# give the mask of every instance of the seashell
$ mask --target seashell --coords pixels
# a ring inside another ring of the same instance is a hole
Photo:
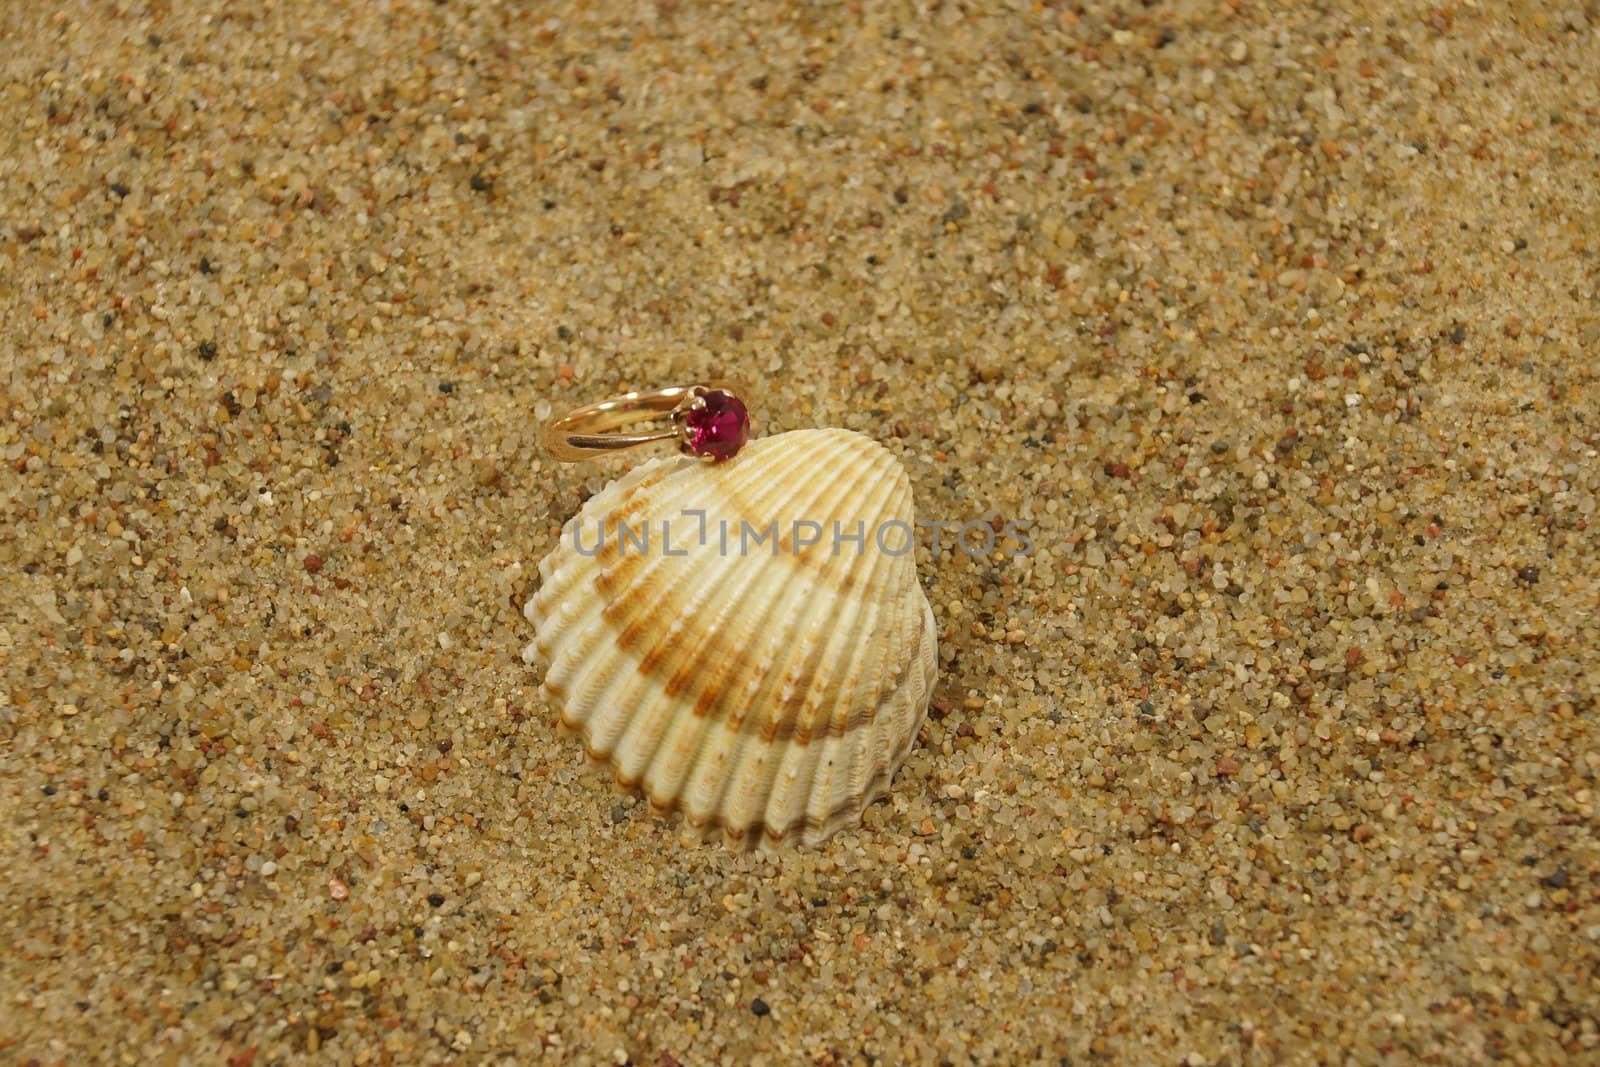
[[[658,810],[676,810],[701,835],[719,829],[731,847],[820,842],[858,820],[867,805],[884,793],[917,737],[936,676],[936,631],[931,609],[915,573],[913,498],[907,474],[892,454],[868,437],[843,429],[812,429],[756,439],[734,459],[716,466],[688,457],[662,458],[638,466],[589,500],[539,567],[543,585],[525,607],[537,633],[524,658],[545,663],[544,692],[561,710],[562,724],[582,734],[590,756],[609,763],[623,787],[638,787]]]

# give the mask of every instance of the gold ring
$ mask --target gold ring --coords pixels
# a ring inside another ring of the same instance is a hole
[[[591,404],[549,420],[544,427],[545,450],[558,461],[581,461],[658,442],[675,441],[680,451],[716,463],[733,457],[748,440],[750,424],[748,410],[740,395],[743,390],[734,382],[716,382],[639,391]],[[620,433],[615,431],[630,424],[664,418],[671,422],[667,427],[644,432]]]

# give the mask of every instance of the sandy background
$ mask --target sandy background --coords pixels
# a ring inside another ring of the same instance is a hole
[[[1600,345],[1600,13],[1593,4],[773,4],[155,3],[0,5],[0,1058],[9,1063],[461,1063],[534,1059],[632,1063],[1560,1062],[1600,1043],[1595,793],[1597,380]],[[561,522],[616,470],[542,462],[535,425],[549,409],[720,371],[762,378],[764,429],[846,425],[883,439],[909,468],[922,517],[1027,520],[1039,550],[1030,560],[922,554],[945,659],[936,707],[889,800],[823,849],[758,858],[694,847],[584,764],[518,657],[531,633],[518,611]]]

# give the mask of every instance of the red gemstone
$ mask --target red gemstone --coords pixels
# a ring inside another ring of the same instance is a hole
[[[745,405],[733,394],[720,390],[709,390],[702,395],[703,404],[690,409],[684,415],[690,449],[693,453],[720,461],[733,457],[748,440],[749,418]]]

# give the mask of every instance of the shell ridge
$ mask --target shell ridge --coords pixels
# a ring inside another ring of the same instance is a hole
[[[864,536],[882,523],[883,505],[879,504],[876,510],[853,515],[838,514],[842,504],[853,496],[862,500],[868,496],[866,489],[885,473],[879,463],[849,462],[846,455],[846,461],[838,463],[841,474],[831,481],[835,492],[832,496],[814,501],[810,515],[813,522],[825,518],[833,522],[845,521],[850,522],[861,521]],[[794,546],[793,529],[785,540],[789,544],[789,553],[810,564],[821,554],[816,551],[828,543],[827,537],[834,532],[824,523],[823,538],[806,554]],[[843,440],[835,440],[833,450],[818,456],[819,465],[828,456],[838,456],[842,451]],[[827,566],[827,560],[823,559],[817,569],[823,572],[838,571]],[[853,467],[853,476],[846,479],[843,471]],[[885,451],[884,456],[892,460]]]
[[[539,588],[525,605],[524,613],[536,627],[541,626],[550,616],[551,603],[559,604],[575,587],[581,570],[570,560],[547,570],[541,565],[541,580]],[[558,554],[563,545],[558,537],[557,546],[547,560]]]
[[[793,612],[788,614],[782,629],[784,634],[795,634],[795,638],[779,644],[784,653],[768,667],[762,686],[747,695],[731,694],[725,690],[716,695],[718,706],[726,706],[731,699],[745,706],[760,706],[762,696],[775,679],[783,677],[806,644],[802,636],[794,633],[798,628]],[[730,721],[739,709],[734,709],[731,714],[705,716],[707,721],[714,724],[714,728],[730,735],[736,745],[742,746],[750,733],[748,717]],[[783,581],[774,595],[768,597],[763,607],[761,621],[765,622],[773,613],[793,602],[797,589],[792,580]],[[697,752],[696,764],[688,776],[689,787],[703,796],[706,787],[701,784],[708,769],[701,765],[705,755]],[[724,775],[723,781],[715,796],[707,797],[714,805],[730,783],[731,775]]]
[[[732,798],[731,804],[719,797],[715,805],[725,812],[726,828],[743,834],[762,833],[765,827],[765,799],[770,793],[772,783],[782,766],[781,751],[752,735],[740,734],[736,741],[737,760],[725,776],[724,795]]]
[[[822,628],[827,635],[822,641],[810,641],[811,650],[799,665],[801,676],[815,678],[820,663],[843,660],[840,677],[848,679],[859,670],[862,662],[872,650],[871,640],[862,640],[862,630],[871,628],[858,621],[855,626],[830,625],[837,615],[832,613],[817,619],[818,607],[814,599],[807,603],[813,628]],[[847,708],[855,691],[854,685],[841,693],[836,687],[812,687],[799,694],[800,705],[787,712],[787,723],[775,721],[759,725],[759,733],[764,736],[770,724],[775,739],[785,734],[790,747],[812,748],[830,731],[817,731],[818,720],[827,721],[841,701]],[[782,762],[777,760],[764,781],[760,821],[766,826],[776,828],[780,834],[786,832],[796,813],[774,807],[783,799],[774,788]],[[877,616],[879,606],[869,603],[861,615],[869,619]],[[775,715],[784,716],[783,709],[778,708]],[[763,738],[762,743],[770,746],[771,742]],[[805,735],[804,743],[796,740]]]
[[[880,716],[883,694],[902,684],[909,662],[893,662],[891,673],[881,673],[861,687],[860,683],[843,696],[854,698],[855,715],[842,726],[847,730],[866,724]],[[908,647],[904,637],[907,628],[903,610],[896,610],[873,618],[874,625],[871,629],[858,622],[857,630],[863,631],[851,639],[861,652],[884,646],[888,648]],[[871,589],[878,583],[890,593],[883,600],[896,602],[898,608],[903,608],[906,598],[898,594],[905,583],[901,557],[893,557],[879,551],[869,568],[864,588]],[[881,629],[889,637],[874,641]]]
[[[700,752],[707,742],[712,724],[700,717],[677,715],[672,718],[649,758],[649,762],[640,779],[653,806],[666,809],[675,807],[683,808],[688,816],[684,787],[688,772],[698,760]],[[670,757],[676,754],[680,757],[674,760]]]
[[[919,586],[916,601],[908,615],[904,638],[908,647],[914,647],[918,651],[906,661],[906,669],[896,687],[889,692],[893,715],[901,741],[891,752],[891,775],[914,746],[931,694],[931,686],[928,681],[930,671],[936,669],[936,649],[932,638],[935,632],[930,605]]]
[[[785,495],[793,492],[796,484],[810,485],[815,480],[802,475],[802,469],[808,465],[821,466],[819,455],[801,446],[776,451],[784,457],[780,463],[759,478],[747,467],[742,471],[743,477],[730,481],[726,488],[726,494],[731,510],[743,521],[748,521],[751,513],[764,518],[769,506]],[[773,517],[773,521],[782,521],[782,515]],[[791,522],[800,516],[790,515]]]
[[[604,595],[596,595],[583,600],[595,607],[585,614],[585,626],[565,628],[561,636],[566,655],[551,659],[558,683],[571,674],[563,721],[587,727],[585,742],[592,755],[615,760],[619,779],[632,778],[639,780],[647,776],[651,759],[646,758],[644,767],[639,767],[639,756],[630,756],[633,737],[661,720],[659,702],[651,700],[639,678],[638,657],[615,643],[618,635],[614,621],[606,618]],[[609,636],[620,654],[608,659],[612,669],[601,673],[579,661],[587,638]],[[620,500],[631,490],[647,489],[661,481],[638,477],[614,495]],[[584,567],[597,567],[597,558],[579,555],[568,563],[580,575]],[[668,561],[681,558],[652,554],[645,573],[652,575]],[[682,567],[670,580],[669,591],[693,576],[693,568]],[[597,585],[601,571],[596,576],[596,594],[604,592]],[[550,686],[551,673],[547,670],[546,687]],[[663,478],[675,472],[664,471]]]
[[[889,769],[891,778],[914,746],[924,720],[932,689],[930,677],[936,670],[936,646],[931,608],[924,596],[910,623],[918,652],[908,664],[909,669],[901,686],[891,692],[892,717],[897,728],[896,733],[900,740],[890,751]]]
[[[691,680],[696,664],[703,660],[703,650],[719,633],[728,605],[714,617],[711,625],[703,629],[699,640],[692,643],[678,639],[676,633],[670,642],[660,637],[649,649],[639,649],[641,662],[649,661],[657,671],[670,667],[677,668],[670,676],[678,687]],[[670,589],[676,589],[678,584],[700,576],[707,571],[706,556],[695,565],[681,565],[679,579]],[[644,598],[638,602],[638,610],[646,616],[666,600],[662,598]],[[717,584],[731,591],[742,586],[737,580]],[[770,604],[757,622],[764,623],[770,615]],[[665,642],[670,651],[664,654],[659,650]],[[750,565],[745,563],[737,569],[746,572]],[[699,503],[710,505],[714,501],[704,498]],[[726,494],[718,491],[712,494],[726,499]],[[709,523],[711,510],[709,506],[705,510]],[[629,586],[628,594],[633,594],[636,588]],[[629,595],[630,603],[638,598]],[[668,558],[676,560],[685,558],[674,556]],[[709,544],[701,547],[705,550],[709,549]],[[686,610],[680,610],[680,614],[688,614]],[[717,490],[713,483],[710,488]]]
[[[679,650],[678,655],[682,655],[689,642],[673,639],[680,631],[670,627],[650,648],[633,651],[619,648],[632,666],[632,674],[643,682],[658,676],[660,669],[675,662],[676,657],[654,661],[652,670],[646,668],[655,652],[664,644]],[[664,732],[651,738],[647,732],[637,735],[631,730],[623,738],[619,747],[626,746],[631,750],[636,740],[648,750],[630,758],[638,768],[637,776],[642,780],[659,779],[654,770],[663,751]],[[729,606],[737,603],[736,589],[710,583],[687,605],[677,613],[679,618],[713,610],[719,617],[728,611]],[[671,701],[671,694],[662,694],[656,700]],[[692,574],[696,568],[683,567],[684,574]],[[697,752],[705,742],[703,736],[696,745]],[[641,721],[646,716],[635,716]]]
[[[924,594],[922,598],[923,622],[919,635],[920,639],[918,660],[923,666],[921,684],[913,702],[908,740],[903,745],[902,759],[908,755],[925,720],[927,709],[936,683],[938,663],[938,642],[937,625],[932,612],[931,605]]]
[[[840,745],[850,760],[845,766],[845,784],[850,792],[846,793],[846,805],[859,805],[859,809],[866,808],[866,794],[874,768],[874,752],[881,747],[875,743],[882,737],[883,715],[882,704],[873,704],[862,707],[867,719],[861,723],[850,723],[846,709],[845,733],[840,736]],[[858,645],[867,645],[870,639],[858,641]]]
[[[762,608],[761,622],[765,622],[775,609],[799,601],[796,611],[788,612],[783,632],[796,634],[796,639],[781,643],[785,653],[767,669],[761,685],[740,703],[761,708],[775,703],[775,692],[797,667],[802,678],[813,676],[817,662],[832,642],[809,639],[817,622],[810,619],[819,600],[815,589],[805,590],[797,580],[802,574],[791,563]],[[736,777],[728,766],[714,767],[705,763],[709,749],[701,748],[688,778],[688,788],[707,810],[715,810]],[[736,748],[744,748],[749,737],[762,727],[751,717],[738,717],[738,709],[726,708],[730,694],[725,690],[714,694],[714,706],[725,713],[707,715],[720,721],[720,728],[734,736]],[[796,514],[820,511],[820,501],[827,500],[829,491],[848,492],[848,486],[840,490],[839,483],[846,481],[843,470],[832,477],[808,480],[805,487],[810,496]],[[799,711],[786,700],[774,710],[779,717],[789,719]]]
[[[857,690],[853,685],[848,692],[835,694],[832,699],[818,705],[815,713],[822,729],[813,731],[813,745],[821,739],[829,750],[837,753],[844,748],[847,740],[854,736],[856,743],[849,746],[852,767],[860,747],[859,731],[846,722],[842,732],[834,731],[835,719],[840,712],[849,717]],[[859,613],[854,627],[837,627],[838,637],[850,650],[843,677],[850,679],[877,650],[873,637],[882,610],[876,603]],[[809,816],[817,808],[818,788],[825,783],[814,778],[809,787],[800,798],[802,813]],[[837,780],[836,773],[828,775],[827,795],[830,806],[835,792],[831,784]],[[851,771],[848,766],[845,771],[847,784]]]
[[[766,798],[766,809],[762,820],[764,827],[781,837],[803,823],[807,816],[807,806],[818,763],[825,746],[825,738],[814,738],[804,745],[785,746],[784,755]]]
[[[683,756],[678,761],[678,772],[675,778],[665,779],[674,783],[670,789],[661,789],[662,794],[670,793],[671,799],[684,798],[686,802],[692,802],[703,794],[699,778],[711,770],[704,762],[712,750],[711,741],[719,734],[730,734],[736,741],[740,732],[731,730],[717,715],[684,714],[679,717],[697,725],[697,740],[688,751],[676,750]],[[671,750],[660,748],[652,759],[652,774],[663,755],[671,754]],[[777,597],[768,601],[769,609],[775,605]],[[662,774],[671,774],[670,770],[663,767]]]
[[[578,662],[568,686],[562,718],[568,725],[585,727],[585,743],[590,751],[602,757],[609,757],[627,721],[620,716],[628,709],[626,695],[630,682],[636,675],[625,657],[577,657],[581,645],[569,645],[567,650]]]
[[[772,579],[776,587],[767,591],[767,598],[751,628],[754,633],[768,634],[764,626],[781,602],[788,603],[794,599],[792,588],[801,572],[796,560],[780,551],[776,559],[752,563],[749,557],[741,557],[741,565],[735,572],[753,575],[753,579],[741,584],[746,593],[768,575],[767,568],[783,567],[782,577]],[[804,487],[810,495],[796,506],[797,515],[817,510],[817,502],[827,491],[830,485],[840,479],[836,477],[809,480]],[[683,655],[685,669],[690,670],[700,658],[705,644],[717,636],[716,629],[708,629],[693,649],[685,649]],[[767,683],[749,695],[750,701],[757,702],[768,695],[769,685],[784,674],[779,664],[773,663],[766,672]],[[723,692],[711,694],[712,703],[707,717],[722,719],[726,714],[717,714],[727,694]],[[799,628],[791,612],[784,628],[787,633]],[[789,641],[790,651],[782,666],[791,663],[795,645]],[[675,675],[674,682],[695,681],[691,673],[682,679]]]
[[[858,767],[853,763],[848,772],[856,818],[886,789],[914,743],[921,724],[918,709],[925,711],[929,687],[920,684],[908,692],[906,685],[914,674],[919,684],[926,676],[931,654],[925,641],[917,641],[917,654],[901,664],[892,677],[880,677],[864,706],[871,708],[867,721],[861,724],[857,731],[870,731],[870,740],[862,739],[860,751],[881,753],[883,757]],[[913,575],[912,580],[915,596],[893,599],[898,608],[884,623],[891,646],[909,647],[908,638],[925,617],[931,622],[931,607]],[[817,811],[822,798],[814,793],[807,802],[808,813]],[[893,734],[902,738],[898,743],[888,743]]]
[[[865,490],[877,479],[888,479],[897,483],[893,493],[880,495],[873,509],[849,516],[835,516],[830,513],[828,518],[860,519],[869,535],[881,524],[891,505],[897,502],[909,485],[903,470],[890,452],[871,438],[848,429],[798,431],[781,436],[797,438],[788,445],[797,456],[797,465],[808,463],[822,469],[837,467],[842,472],[853,467],[855,476],[845,484],[844,497],[853,494],[863,500],[873,499]],[[779,479],[774,478],[747,495],[740,490],[751,478],[730,487],[729,495],[744,513],[760,512],[755,505],[785,488]],[[823,509],[815,499],[809,508],[790,517],[791,521],[802,518],[814,521],[822,517]],[[780,530],[780,554],[794,555],[792,529],[786,533]],[[850,448],[864,444],[872,446],[869,459],[850,455]]]
[[[536,637],[535,643],[546,662],[543,684],[550,692],[571,690],[573,677],[583,665],[574,652],[583,642],[574,642],[572,638],[598,633],[603,627],[601,605],[595,601],[584,602],[580,599],[581,608],[572,618],[572,625],[563,629],[562,640],[553,640],[547,644],[542,636]]]

